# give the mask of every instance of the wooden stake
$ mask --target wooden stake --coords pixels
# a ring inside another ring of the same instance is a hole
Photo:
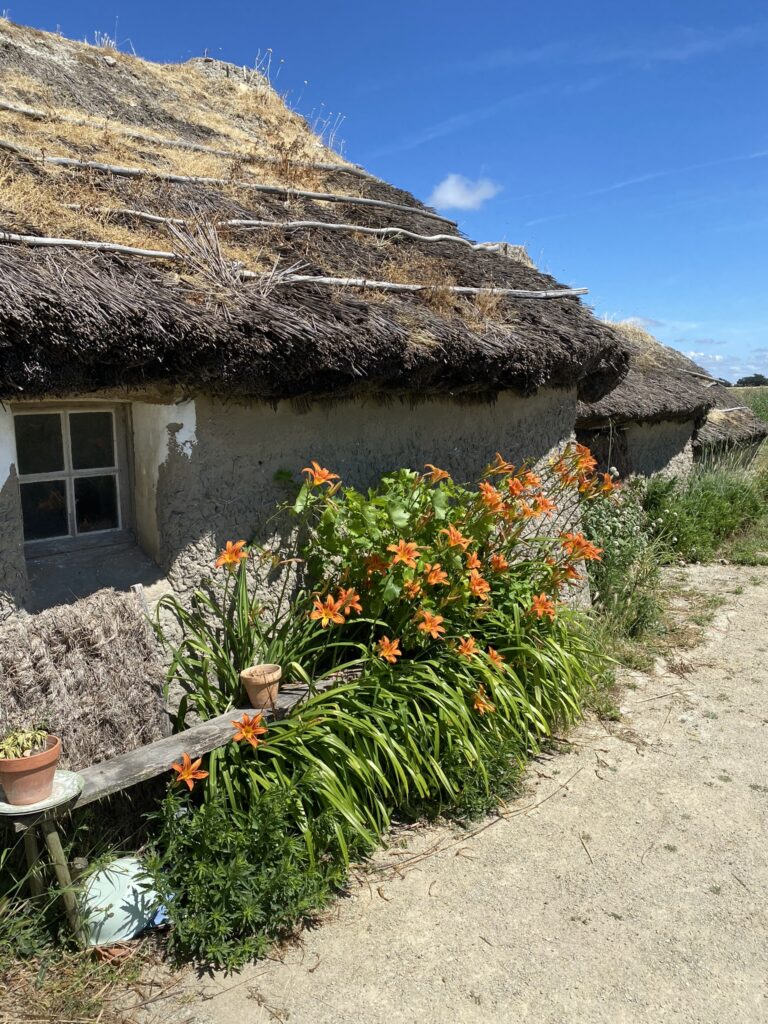
[[[72,880],[55,821],[54,817],[46,817],[41,821],[40,825],[61,892],[67,918],[73,934],[79,944],[84,944],[84,935],[82,927],[76,898],[72,888]]]

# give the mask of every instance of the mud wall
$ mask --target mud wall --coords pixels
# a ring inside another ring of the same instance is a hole
[[[513,460],[540,459],[572,437],[575,412],[575,391],[562,389],[545,389],[528,399],[504,393],[493,402],[462,402],[446,399],[418,403],[353,400],[331,404],[316,403],[302,413],[289,403],[228,404],[202,397],[184,407],[133,404],[137,529],[141,543],[168,573],[174,586],[182,591],[195,584],[227,539],[279,540],[279,530],[273,518],[276,505],[285,499],[311,458],[339,473],[345,481],[359,487],[373,485],[384,472],[404,466],[420,469],[428,461],[446,468],[459,480],[472,481],[498,449]]]
[[[695,428],[694,421],[677,422],[671,421],[662,421],[657,423],[643,424],[628,424],[625,431],[628,466],[631,473],[650,476],[655,473],[662,473],[666,475],[686,475],[693,467],[693,445],[692,440]]]
[[[16,472],[16,457],[13,418],[9,410],[0,407],[0,620],[6,617],[25,603],[28,597],[28,584],[23,544],[23,528],[19,488]]]

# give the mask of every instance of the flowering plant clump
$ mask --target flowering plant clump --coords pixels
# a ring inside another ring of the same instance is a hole
[[[568,587],[579,583],[583,574],[582,563],[601,559],[601,549],[571,527],[576,503],[599,496],[606,498],[618,488],[609,474],[595,475],[595,460],[583,445],[570,444],[544,467],[536,470],[525,464],[516,468],[499,454],[486,469],[475,491],[456,483],[447,471],[429,463],[422,474],[404,469],[384,477],[377,488],[364,494],[343,485],[337,475],[313,462],[293,509],[309,523],[310,539],[305,551],[312,586],[317,589],[312,617],[326,626],[347,622],[350,609],[341,596],[352,592],[355,612],[381,624],[370,645],[374,652],[381,635],[398,641],[403,657],[418,656],[429,648],[461,641],[460,653],[465,657],[484,629],[489,610],[516,608],[542,629],[555,620]]]
[[[158,861],[167,873],[185,849],[184,870],[176,872],[170,909],[178,944],[219,964],[239,964],[260,937],[317,903],[292,898],[301,888],[273,871],[267,880],[250,849],[252,835],[265,863],[301,862],[321,874],[373,849],[394,815],[448,814],[464,819],[490,810],[514,788],[523,762],[540,747],[542,738],[577,718],[599,662],[592,638],[568,606],[568,589],[580,583],[586,565],[601,566],[601,544],[578,531],[577,505],[609,505],[615,501],[613,478],[595,475],[595,463],[587,448],[570,444],[543,467],[514,466],[498,454],[474,488],[461,485],[435,464],[389,474],[365,494],[344,484],[338,474],[312,460],[293,507],[306,541],[300,558],[288,558],[305,587],[276,617],[264,619],[263,595],[251,570],[269,554],[239,542],[228,542],[188,610],[175,597],[162,607],[173,612],[182,640],[174,639],[171,676],[181,682],[203,718],[232,709],[239,695],[238,672],[257,656],[289,667],[290,676],[309,682],[334,672],[333,685],[312,690],[285,717],[265,725],[261,715],[232,716],[232,741],[208,755],[206,785],[190,795],[202,764],[188,758],[174,768],[178,782],[167,805]],[[180,799],[193,809],[185,818],[173,810]],[[223,850],[220,866],[210,855],[211,840]],[[221,891],[237,894],[222,913]],[[163,870],[153,876],[162,892]]]

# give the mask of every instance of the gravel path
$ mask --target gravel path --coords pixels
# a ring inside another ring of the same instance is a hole
[[[521,1021],[542,1024],[723,1024],[768,1021],[768,571],[711,565],[684,570],[692,586],[725,599],[699,646],[657,663],[654,674],[625,673],[621,723],[589,723],[573,733],[566,753],[540,759],[532,766],[527,793],[508,808],[511,815],[472,837],[442,827],[418,830],[406,846],[378,856],[379,873],[360,880],[298,945],[238,975],[191,982],[180,1019],[221,1024],[454,1024],[504,1024]]]

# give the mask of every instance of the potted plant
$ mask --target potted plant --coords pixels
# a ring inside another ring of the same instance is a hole
[[[16,730],[5,735],[0,742],[0,780],[7,802],[21,806],[35,804],[45,800],[51,795],[56,767],[61,755],[61,743],[59,738],[50,734],[43,727]]]

